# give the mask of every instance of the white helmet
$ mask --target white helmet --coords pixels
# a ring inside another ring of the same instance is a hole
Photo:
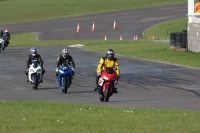
[[[62,57],[65,58],[68,56],[68,50],[67,49],[63,49],[62,52]]]
[[[36,48],[32,48],[31,47],[30,52],[32,55],[32,56],[36,56],[37,52]]]

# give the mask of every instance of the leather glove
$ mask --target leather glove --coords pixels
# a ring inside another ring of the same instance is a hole
[[[55,71],[58,72],[58,68],[56,68]]]
[[[101,74],[101,72],[97,72],[97,76],[100,76]]]

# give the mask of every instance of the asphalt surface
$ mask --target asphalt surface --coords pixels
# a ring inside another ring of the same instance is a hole
[[[96,105],[115,106],[122,106],[148,108],[172,108],[177,109],[200,110],[200,85],[199,80],[200,74],[200,70],[184,67],[143,60],[116,55],[119,61],[121,70],[121,78],[117,86],[119,93],[112,96],[109,102],[105,103],[99,101],[97,93],[92,90],[95,84],[95,71],[100,57],[104,56],[106,54],[75,47],[69,47],[69,45],[64,45],[62,46],[45,46],[37,47],[39,53],[42,57],[44,61],[44,67],[46,71],[44,78],[44,82],[40,84],[38,90],[33,90],[31,84],[26,83],[26,77],[24,73],[25,67],[25,61],[31,47],[9,47],[0,54],[0,101],[36,100],[53,101],[61,102],[80,103]],[[12,33],[22,33],[37,32],[39,33],[38,38],[40,40],[85,39],[102,39],[106,33],[109,39],[119,39],[119,35],[123,33],[123,39],[129,39],[136,34],[141,38],[144,30],[150,26],[161,22],[183,17],[185,17],[187,13],[187,4],[182,4],[180,5],[159,7],[153,8],[132,10],[108,13],[60,19],[6,25],[0,25],[0,29],[8,29]],[[62,93],[55,80],[55,64],[57,56],[58,56],[63,48],[68,48],[76,63],[76,68],[72,86],[69,89],[67,94]],[[93,21],[95,21],[97,31],[91,33],[91,26]],[[114,30],[112,29],[113,19],[117,20],[118,29]],[[76,29],[77,23],[80,23],[81,33],[76,33]]]

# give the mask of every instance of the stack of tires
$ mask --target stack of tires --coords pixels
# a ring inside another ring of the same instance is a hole
[[[170,49],[175,49],[176,47],[176,33],[170,33]]]
[[[187,30],[183,30],[183,32],[180,32],[170,33],[170,49],[182,50],[186,50],[187,44]]]
[[[187,30],[183,30],[182,35],[182,48],[186,48],[187,50]]]

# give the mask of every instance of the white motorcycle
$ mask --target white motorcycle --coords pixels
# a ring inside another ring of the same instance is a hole
[[[0,53],[2,49],[3,47],[4,49],[4,40],[0,38]]]
[[[41,83],[42,77],[42,70],[41,66],[36,62],[38,61],[32,61],[34,62],[30,65],[29,70],[28,76],[29,80],[30,83],[33,84],[33,89],[37,90],[35,89],[37,89],[39,84]]]

